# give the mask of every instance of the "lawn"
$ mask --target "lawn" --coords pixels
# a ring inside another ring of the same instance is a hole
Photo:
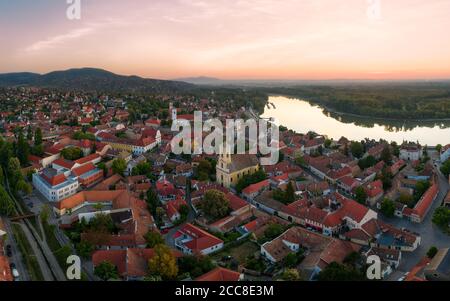
[[[220,252],[214,255],[214,259],[219,260],[220,260],[225,256],[231,256],[242,264],[245,262],[247,257],[253,255],[260,250],[260,247],[255,243],[250,241],[246,241],[246,242],[234,248],[231,248],[226,250],[222,252]]]

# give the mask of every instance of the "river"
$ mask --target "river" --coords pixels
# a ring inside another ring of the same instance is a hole
[[[330,112],[320,107],[303,100],[281,96],[269,96],[269,103],[261,117],[266,118],[274,118],[280,124],[299,133],[305,133],[312,131],[327,136],[336,140],[343,136],[351,140],[363,140],[367,138],[378,140],[383,139],[390,142],[394,141],[400,144],[404,141],[417,141],[423,145],[434,146],[438,144],[447,145],[450,141],[450,121],[411,121],[380,119]]]

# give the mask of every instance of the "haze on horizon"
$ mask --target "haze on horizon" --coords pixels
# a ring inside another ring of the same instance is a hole
[[[213,0],[81,0],[81,20],[70,21],[66,16],[67,0],[0,0],[0,73],[28,71],[42,73],[57,70],[85,67],[103,68],[116,73],[166,79],[201,76],[229,79],[306,79],[311,80],[336,79],[450,79],[450,42],[448,38],[450,1],[446,0]],[[371,13],[377,2],[381,4],[379,13]]]

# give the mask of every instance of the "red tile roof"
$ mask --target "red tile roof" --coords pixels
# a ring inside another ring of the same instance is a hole
[[[211,271],[197,278],[196,281],[239,281],[241,274],[237,272],[227,269],[221,267],[217,267]]]
[[[416,205],[413,211],[415,212],[412,212],[422,218],[424,217],[438,193],[438,188],[439,188],[437,184],[433,184],[425,193],[422,197],[421,199]]]
[[[265,180],[251,185],[244,189],[243,189],[242,193],[248,195],[258,192],[265,188],[270,186],[270,184],[269,180]]]
[[[63,158],[59,158],[53,162],[53,164],[58,165],[65,168],[70,170],[76,164],[73,161],[67,160]]]
[[[367,185],[365,190],[368,197],[371,198],[378,196],[384,192],[383,188],[383,184],[381,180],[377,180],[377,181],[371,183]]]
[[[148,273],[148,262],[155,254],[153,249],[138,249],[130,248],[126,250],[104,250],[96,251],[92,256],[92,262],[95,267],[102,263],[106,261],[115,265],[118,269],[119,275],[123,277],[145,277]],[[175,250],[172,250],[173,255],[176,257],[181,257],[181,253]]]
[[[51,178],[48,177],[44,174],[42,174],[42,178],[48,183],[52,186],[56,186],[63,183],[67,180],[66,176],[64,174],[60,174],[55,176]]]
[[[75,163],[82,165],[95,160],[101,158],[101,156],[100,155],[95,153],[82,158],[75,161]]]
[[[200,253],[201,251],[217,245],[223,243],[222,240],[203,230],[189,223],[184,226],[177,232],[184,234],[192,238],[193,239],[184,245],[195,253]]]
[[[249,204],[239,197],[234,194],[230,192],[225,195],[225,196],[229,203],[229,204],[233,211],[239,210],[240,209],[244,207],[249,205]]]
[[[72,173],[76,176],[78,177],[86,173],[95,169],[97,168],[91,163],[89,163],[84,165],[83,165],[72,170]]]
[[[0,255],[0,282],[5,281],[13,281],[13,277],[11,271],[7,257]],[[0,246],[1,248],[1,243]],[[0,251],[1,253],[1,249]]]

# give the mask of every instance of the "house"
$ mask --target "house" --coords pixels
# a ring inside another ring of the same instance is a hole
[[[103,179],[104,173],[103,175],[103,170],[100,169],[95,167],[92,163],[89,163],[76,168],[72,169],[72,174],[78,179],[79,185],[83,186],[84,187],[89,187]]]
[[[180,208],[183,206],[188,206],[187,202],[183,199],[179,198],[178,199],[169,201],[167,202],[165,207],[166,209],[166,213],[171,222],[175,222],[181,219]]]
[[[237,154],[233,155],[225,153],[219,157],[219,160],[216,166],[216,174],[217,182],[221,185],[227,188],[234,187],[245,175],[249,175],[254,173],[259,170],[259,163],[258,158],[254,155],[245,154],[241,155]]]
[[[270,183],[269,180],[263,180],[263,181],[253,184],[249,186],[242,190],[242,196],[247,200],[252,200],[262,192],[270,187]]]
[[[59,172],[55,169],[51,168],[45,168],[42,172],[33,174],[32,179],[33,186],[50,202],[57,202],[73,195],[78,191],[79,185],[77,178],[70,175],[70,171],[68,172]]]
[[[106,214],[110,215],[119,229],[118,234],[105,234],[99,242],[97,234],[87,233],[82,233],[81,240],[93,243],[100,249],[115,249],[140,248],[145,247],[146,243],[144,236],[150,231],[157,231],[153,218],[148,211],[146,202],[135,197],[131,193],[126,190],[115,190],[113,191],[84,191],[74,195],[55,204],[53,208],[54,212],[59,216],[59,220],[61,227],[69,227],[74,223],[79,222],[84,219],[88,220],[99,214]]]
[[[385,262],[390,265],[393,269],[397,269],[399,266],[402,258],[402,254],[400,250],[372,247],[371,246],[370,250],[365,253],[366,257],[368,257],[374,255],[378,256],[383,262]]]
[[[400,153],[399,158],[406,161],[416,161],[421,159],[423,155],[423,153],[421,145],[413,143],[403,143],[401,147],[400,148]]]
[[[92,256],[93,269],[102,263],[108,262],[114,265],[117,269],[120,278],[127,281],[138,281],[143,280],[148,274],[148,261],[154,257],[155,253],[154,249],[145,249],[129,248],[125,250],[99,250],[94,252]],[[172,249],[172,253],[177,259],[183,255],[178,251]]]
[[[381,180],[377,180],[377,181],[367,184],[363,187],[367,195],[367,202],[370,206],[374,206],[378,201],[382,199],[383,195],[384,195],[383,184]]]
[[[340,235],[341,239],[348,240],[361,245],[374,247],[384,249],[394,249],[402,251],[411,252],[417,249],[421,242],[421,237],[405,229],[398,229],[380,220],[373,218],[357,228],[354,228],[347,232]]]
[[[235,229],[240,225],[245,222],[249,220],[253,217],[253,207],[248,203],[234,194],[230,192],[225,194],[226,198],[232,211],[229,215],[225,217],[210,224],[205,224],[205,227],[209,230],[215,232],[223,233],[227,233]],[[197,220],[200,222],[202,220]]]
[[[449,159],[450,157],[450,144],[447,145],[443,147],[442,147],[440,155],[440,161],[443,163]]]
[[[421,223],[428,213],[434,201],[438,195],[439,191],[439,187],[437,183],[432,183],[431,187],[426,191],[419,201],[412,210],[405,210],[411,208],[405,208],[403,215],[409,218],[412,222],[417,223]]]
[[[329,264],[333,262],[342,263],[347,256],[354,252],[359,252],[361,247],[353,243],[337,239],[312,232],[300,227],[292,227],[278,237],[271,241],[264,243],[261,247],[261,256],[269,262],[273,264],[281,262],[288,254],[297,253],[301,250],[304,250],[305,257],[300,266],[300,268],[308,274],[308,278],[312,279]]]
[[[193,169],[191,164],[187,163],[185,164],[181,164],[176,166],[176,175],[181,175],[187,177],[191,177],[193,174]]]
[[[244,276],[244,275],[234,271],[220,267],[218,267],[203,275],[194,280],[197,281],[218,282],[233,281],[235,282],[243,280]]]
[[[151,127],[157,128],[160,127],[161,123],[162,122],[158,119],[149,119],[145,121],[145,125]]]
[[[188,255],[198,254],[207,255],[217,251],[223,248],[224,244],[222,240],[203,230],[189,223],[178,230],[174,235],[175,245],[177,249]]]
[[[361,185],[361,183],[357,180],[354,178],[350,176],[346,176],[338,180],[337,184],[340,189],[341,189],[346,193],[350,195],[354,190],[357,187]]]
[[[168,181],[164,178],[162,178],[156,182],[156,192],[158,195],[160,201],[164,203],[165,203],[171,200],[174,200],[179,197],[184,198],[184,191],[180,189],[175,188],[174,184]]]

